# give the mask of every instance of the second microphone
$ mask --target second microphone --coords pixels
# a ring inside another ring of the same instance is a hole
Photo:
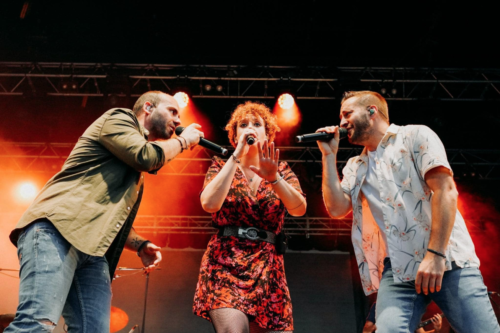
[[[296,136],[296,142],[304,142],[323,141],[330,141],[333,137],[334,139],[334,135],[333,133],[329,133],[319,132],[320,133],[315,133]],[[339,138],[342,139],[346,137],[347,137],[348,131],[344,128],[339,128]]]

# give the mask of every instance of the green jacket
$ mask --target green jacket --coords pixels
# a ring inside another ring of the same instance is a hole
[[[115,108],[108,111],[90,125],[80,138],[59,172],[49,180],[35,200],[24,214],[9,237],[15,246],[21,229],[38,219],[45,218],[51,221],[65,239],[80,251],[93,256],[104,256],[122,228],[125,239],[129,232],[140,202],[144,179],[142,172],[154,173],[163,166],[165,157],[162,148],[154,142],[148,142],[144,130],[132,110]],[[124,245],[124,239],[120,243],[118,257]]]

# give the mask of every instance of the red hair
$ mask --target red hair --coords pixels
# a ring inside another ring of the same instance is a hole
[[[232,146],[236,148],[235,138],[237,131],[238,124],[245,119],[250,115],[262,118],[264,122],[265,130],[269,142],[272,142],[274,140],[276,133],[280,131],[280,129],[277,124],[277,120],[275,115],[271,113],[270,109],[264,104],[248,101],[243,104],[238,105],[236,109],[233,112],[230,119],[225,128],[228,132],[228,137]]]

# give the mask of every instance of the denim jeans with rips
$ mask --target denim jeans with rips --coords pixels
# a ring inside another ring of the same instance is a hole
[[[414,281],[402,283],[394,283],[390,260],[386,259],[383,274],[378,293],[376,308],[376,320],[377,332],[390,333],[414,333],[429,303],[433,300],[444,313],[454,330],[458,333],[500,333],[500,328],[487,293],[481,273],[477,267],[460,268],[453,261],[451,270],[444,273],[441,291],[426,295],[416,293]]]
[[[18,256],[20,263],[20,280],[19,303],[14,321],[5,329],[4,333],[37,332],[52,332],[62,313],[68,328],[68,332],[95,333],[108,333],[110,328],[111,286],[108,264],[105,258],[92,256],[82,253],[66,241],[49,220],[39,220],[29,225],[20,235],[18,241]]]

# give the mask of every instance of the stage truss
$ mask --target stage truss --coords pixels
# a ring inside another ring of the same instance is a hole
[[[388,100],[405,101],[425,100],[438,101],[500,101],[500,68],[426,68],[404,67],[341,67],[301,66],[257,66],[211,65],[137,64],[46,62],[0,62],[0,96],[67,96],[84,97],[129,96],[136,97],[149,90],[161,90],[167,92],[183,89],[194,98],[239,99],[274,99],[282,90],[288,90],[295,94],[297,99],[326,100],[338,100],[342,91],[367,89],[382,92]],[[205,89],[210,84],[210,90]]]
[[[65,160],[74,146],[74,143],[44,143],[0,142],[0,171],[17,173],[48,172],[54,173],[60,170]],[[468,178],[480,180],[500,180],[500,150],[462,149],[446,149],[447,156],[457,178]],[[192,151],[186,151],[161,169],[157,175],[161,176],[195,176],[204,177],[214,154],[203,148],[197,147]],[[280,160],[288,162],[292,168],[304,168],[310,176],[321,177],[321,153],[317,147],[278,147],[280,151]],[[338,168],[340,172],[348,159],[361,153],[361,148],[340,148],[338,154]],[[226,147],[231,155],[233,147]]]
[[[74,145],[69,143],[24,143],[0,142],[0,171],[5,175],[13,174],[56,173],[61,167]],[[481,180],[500,180],[500,150],[456,150],[452,149],[447,151],[451,166],[455,171],[455,176]],[[153,216],[139,215],[134,225],[137,231],[143,233],[168,234],[213,234],[217,231],[212,226],[210,216],[167,216],[157,215]],[[335,219],[324,217],[286,217],[285,222],[285,230],[289,235],[320,236],[349,236],[351,228],[351,218]],[[200,147],[196,147],[193,151],[187,151],[161,169],[157,176],[204,177],[210,164],[213,153]],[[300,177],[321,177],[321,153],[317,147],[279,147],[281,160],[287,161]],[[340,148],[338,155],[338,167],[340,171],[350,157],[357,156],[362,150],[358,148]],[[484,228],[484,221],[467,219],[467,223],[470,233],[482,232]]]

